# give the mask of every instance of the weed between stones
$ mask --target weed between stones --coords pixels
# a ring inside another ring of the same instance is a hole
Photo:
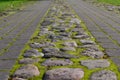
[[[96,80],[94,79],[98,80],[97,73],[90,78],[90,75],[94,72],[100,71],[111,67],[110,64],[109,60],[106,59],[105,61],[103,60],[104,56],[104,54],[99,48],[95,42],[93,41],[91,36],[87,34],[84,29],[81,25],[83,24],[81,21],[75,14],[68,4],[63,0],[54,0],[52,5],[47,15],[45,16],[43,21],[37,31],[37,34],[33,36],[29,42],[28,42],[27,46],[29,46],[29,47],[27,50],[26,49],[21,57],[25,59],[19,60],[25,65],[17,64],[22,66],[21,67],[17,69],[13,75],[12,80],[16,79],[15,78],[34,80],[80,80]],[[91,71],[89,68],[89,65],[91,65],[91,63],[94,64]],[[117,80],[115,73],[114,75],[114,80]],[[110,75],[112,74],[110,73],[106,71],[107,74]],[[105,76],[105,78],[108,78],[110,76]],[[103,80],[105,79],[101,77],[101,80]],[[80,64],[80,61],[82,61],[82,64]],[[84,67],[87,65],[88,68]],[[98,69],[93,69],[93,68],[97,68]],[[95,79],[92,77],[95,76]],[[115,72],[110,71],[113,73]],[[99,64],[99,66],[96,65]],[[102,65],[100,64],[104,64],[104,65]],[[109,64],[107,65],[105,65],[105,64]],[[29,73],[30,71],[31,73],[31,74]],[[34,71],[35,73],[35,74],[33,73]],[[73,72],[70,71],[72,70]]]

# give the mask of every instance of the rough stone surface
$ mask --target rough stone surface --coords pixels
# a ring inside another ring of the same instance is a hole
[[[49,59],[42,63],[43,66],[59,66],[72,65],[74,63],[68,59],[62,60],[55,60]]]
[[[18,61],[20,62],[18,63],[23,64],[31,64],[36,63],[41,60],[39,59],[35,59],[29,58],[25,58]]]
[[[93,41],[89,40],[80,40],[80,41],[83,45],[94,44],[95,44]]]
[[[90,48],[91,49],[88,49],[82,52],[81,54],[86,55],[84,56],[88,56],[94,58],[103,58],[104,57],[104,53],[100,51],[96,51]],[[97,49],[96,48],[96,50],[97,50]]]
[[[110,62],[106,60],[83,60],[82,62],[81,60],[81,65],[88,67],[90,69],[98,68],[102,68],[109,67],[110,66]]]
[[[26,79],[31,78],[35,76],[39,76],[40,73],[37,67],[31,64],[30,64],[23,66],[19,68],[19,69],[15,71],[14,76],[17,77]]]
[[[52,24],[53,22],[48,20],[44,20],[46,21],[43,21],[41,25],[43,26],[47,26]]]
[[[44,77],[43,80],[79,80],[84,77],[84,71],[83,73],[82,69],[78,68],[75,69],[71,68],[62,68],[58,69],[50,70],[46,72]]]
[[[62,51],[75,51],[77,50],[73,47],[65,47],[60,49]]]
[[[77,43],[75,41],[71,41],[69,42],[65,42],[64,45],[70,47],[78,47]]]
[[[103,70],[98,72],[93,73],[90,79],[91,80],[117,80],[117,77],[115,73],[111,71],[107,70]]]
[[[37,49],[30,49],[32,50],[28,50],[24,53],[24,57],[39,57],[44,56],[44,54],[39,52]]]
[[[16,77],[11,80],[28,80],[26,79]]]
[[[59,58],[76,58],[76,56],[66,53],[62,52],[54,52],[56,53],[52,52],[50,53],[44,53],[44,58],[50,58],[54,57]]]

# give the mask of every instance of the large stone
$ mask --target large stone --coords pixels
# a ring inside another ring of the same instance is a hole
[[[91,47],[90,49],[88,49],[82,52],[81,54],[87,56],[94,58],[103,58],[104,57],[104,53],[100,51],[99,52],[97,48],[92,49]]]
[[[20,62],[18,63],[23,64],[31,64],[36,63],[41,60],[37,58],[38,59],[26,58],[25,58],[18,61]]]
[[[91,45],[95,44],[95,42],[90,40],[80,40],[80,42],[84,45]]]
[[[62,51],[75,51],[77,50],[73,47],[65,47],[60,49]]]
[[[15,72],[13,76],[26,79],[31,78],[35,76],[39,76],[40,73],[38,69],[35,65],[29,64],[21,67],[17,70]]]
[[[78,68],[73,69],[75,68],[58,68],[60,69],[56,69],[50,70],[46,72],[44,77],[43,80],[79,80],[83,78],[84,77],[84,73],[82,69]]]
[[[118,80],[116,74],[114,72],[107,70],[103,70],[98,72],[93,73],[90,79],[91,80]]]
[[[49,59],[42,63],[43,66],[59,66],[72,65],[74,63],[68,59],[62,60],[55,60]]]
[[[70,47],[78,47],[77,43],[74,41],[67,41],[69,42],[65,42],[64,45]]]
[[[28,50],[24,53],[24,57],[41,57],[42,56],[43,58],[44,54],[42,53],[41,53],[36,49],[30,49],[32,50]]]
[[[44,53],[44,58],[50,58],[54,57],[59,58],[66,58],[67,59],[72,58],[76,58],[76,56],[62,52],[52,52],[48,53]]]
[[[42,51],[44,53],[54,53],[59,51],[59,49],[58,48],[54,48],[50,47],[52,48],[43,48]]]
[[[31,42],[30,47],[35,48],[41,48],[51,46],[53,46],[54,48],[55,44],[47,42],[39,43],[33,42],[35,43],[32,43]]]
[[[83,60],[82,62],[81,60],[81,65],[88,67],[90,69],[98,68],[102,68],[109,67],[110,66],[110,62],[106,60]]]

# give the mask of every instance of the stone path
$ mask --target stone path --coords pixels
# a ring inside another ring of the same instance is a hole
[[[109,12],[98,8],[87,3],[82,0],[68,0],[68,1],[72,6],[73,8],[80,17],[85,23],[87,27],[92,34],[96,39],[97,42],[105,49],[105,53],[107,53],[107,54],[113,61],[115,63],[119,66],[120,66],[120,19],[119,15],[112,13]]]
[[[0,20],[0,80],[8,80],[9,74],[9,72],[15,63],[17,59],[20,54],[20,53],[27,41],[28,41],[35,30],[37,26],[38,26],[40,21],[49,7],[51,2],[49,1],[37,1],[36,3],[31,6],[29,6],[23,10],[21,10],[15,14],[4,18]]]
[[[54,0],[50,1],[42,1],[38,2],[32,6],[28,7],[27,9],[5,19],[0,22],[1,24],[1,51],[0,62],[1,60],[0,69],[1,69],[0,76],[0,80],[8,80],[8,76],[10,80],[120,80],[120,73],[117,66],[113,63],[114,61],[119,67],[119,53],[113,53],[115,52],[119,52],[119,39],[118,42],[115,38],[115,35],[118,40],[119,32],[119,18],[116,14],[113,16],[105,11],[101,11],[94,7],[86,3],[81,0],[68,0],[68,2],[65,0]],[[48,9],[50,7],[44,18],[41,23],[40,20]],[[80,17],[85,23],[85,24],[81,21],[74,11],[75,10]],[[84,25],[86,25],[92,34],[90,34]],[[9,71],[12,69],[13,72],[9,76]],[[104,52],[99,45],[100,45],[106,50]],[[23,47],[25,48],[20,54],[20,52]],[[33,33],[36,28],[34,35],[30,38]],[[96,43],[93,37],[94,36],[97,42]],[[114,60],[112,63],[111,59]],[[73,5],[73,10],[71,7]],[[17,24],[12,24],[15,22]],[[18,56],[20,58],[17,60]],[[51,1],[52,5],[50,6]],[[71,4],[70,7],[69,3]],[[21,19],[18,21],[16,20]],[[105,14],[108,13],[108,15]]]
[[[10,80],[118,80],[120,75],[118,69],[116,65],[112,63],[111,59],[106,55],[97,42],[95,42],[93,36],[89,34],[88,30],[85,28],[84,24],[75,13],[68,3],[64,0],[52,0],[52,5],[40,25],[37,29],[35,33],[31,38],[27,44],[24,50],[21,54],[20,58],[16,64],[18,67],[11,69],[15,71],[11,75]],[[95,28],[91,30],[94,30],[96,33],[96,35],[99,35],[100,39],[106,35],[108,35],[101,32],[103,31],[96,31]],[[113,45],[111,46],[107,46],[111,49]],[[69,1],[73,4],[74,1]],[[77,4],[75,8],[75,10],[80,8],[76,8]],[[111,42],[105,42],[108,44]],[[80,1],[76,1],[76,3],[78,2]],[[88,19],[87,19],[85,20],[90,20]],[[92,23],[94,24],[95,23],[91,22]],[[82,16],[84,15],[83,13]],[[103,47],[106,49],[104,46]]]

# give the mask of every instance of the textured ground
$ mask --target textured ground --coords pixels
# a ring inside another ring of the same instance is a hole
[[[0,47],[0,52],[1,54],[0,59],[1,64],[0,65],[0,80],[8,80],[9,75],[9,71],[12,69],[11,80],[29,80],[27,79],[34,80],[80,80],[78,79],[85,80],[119,80],[120,76],[119,72],[120,62],[119,63],[120,57],[119,51],[120,45],[120,17],[116,14],[110,13],[104,10],[99,9],[81,0],[67,0],[67,4],[65,0],[55,0],[53,1],[39,1],[25,9],[15,14],[5,18],[0,21],[0,34],[1,38]],[[19,56],[19,59],[13,69],[12,68],[16,61]],[[42,22],[40,22],[43,16],[48,10],[47,14],[43,18]],[[24,50],[20,56],[20,51],[23,49]],[[35,30],[34,34],[31,38],[31,36]],[[52,4],[50,7],[50,2]],[[25,43],[27,45],[24,47]],[[49,11],[48,8],[49,6]]]

